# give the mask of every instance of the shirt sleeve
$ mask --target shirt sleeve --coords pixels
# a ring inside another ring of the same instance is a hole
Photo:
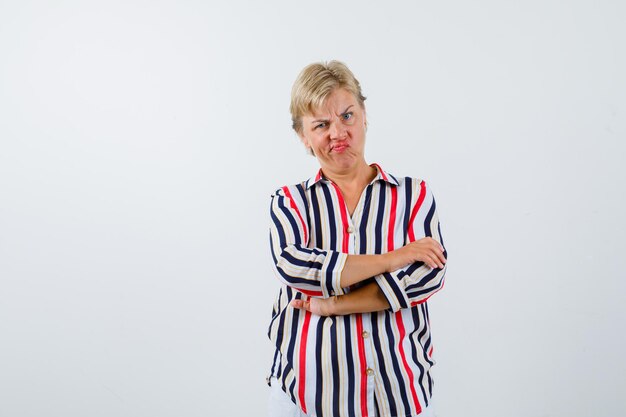
[[[393,312],[422,303],[443,287],[447,264],[442,268],[431,268],[422,262],[418,261],[404,268],[388,273],[377,275],[375,279],[389,303]],[[444,248],[444,255],[447,261],[448,254],[443,242],[435,201],[431,191],[422,180],[416,189],[417,199],[413,206],[407,230],[406,242],[412,242],[425,237],[430,237],[439,242]]]
[[[305,205],[296,187],[283,187],[272,194],[270,212],[271,219],[270,232],[270,246],[275,274],[282,283],[294,289],[310,296],[327,298],[331,296],[344,294],[339,281],[348,255],[340,252],[307,247],[309,236]]]

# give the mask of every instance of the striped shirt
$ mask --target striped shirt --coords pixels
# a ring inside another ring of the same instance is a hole
[[[410,242],[428,236],[443,244],[433,195],[424,181],[412,178],[397,178],[387,173],[377,164],[372,164],[379,172],[363,192],[351,217],[340,190],[333,182],[323,177],[321,170],[312,178],[300,184],[280,188],[271,197],[270,245],[275,274],[283,284],[274,303],[268,335],[276,347],[269,377],[275,377],[285,392],[307,415],[321,417],[383,416],[416,416],[429,404],[433,386],[430,370],[434,363],[428,312],[426,300],[443,287],[445,269],[433,269],[419,261],[399,270],[375,276],[364,282],[376,281],[391,306],[385,311],[340,316],[322,317],[289,306],[292,300],[346,294],[350,289],[340,287],[340,277],[348,254],[382,254],[399,248]]]

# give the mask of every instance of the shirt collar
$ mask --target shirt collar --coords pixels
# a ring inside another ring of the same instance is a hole
[[[376,168],[378,172],[376,176],[372,181],[372,183],[381,180],[397,186],[399,185],[396,179],[391,175],[385,172],[379,164],[374,163],[369,165]],[[315,184],[321,181],[326,180],[323,175],[321,167],[316,174],[316,175],[308,179],[306,183],[306,188],[309,189]]]

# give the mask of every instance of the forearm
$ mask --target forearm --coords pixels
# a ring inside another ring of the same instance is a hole
[[[295,308],[306,310],[314,314],[322,316],[345,315],[359,313],[366,313],[385,310],[390,307],[389,303],[378,285],[374,281],[344,295],[324,299],[320,298],[296,299],[290,303]]]
[[[390,258],[391,254],[383,254],[379,255],[348,255],[345,265],[341,274],[341,287],[346,288],[372,277],[390,270]]]
[[[374,255],[348,255],[340,277],[340,284],[343,289],[372,277],[381,274],[394,271],[417,261],[421,261],[425,264],[433,268],[443,268],[445,263],[444,248],[440,243],[430,238],[424,238],[408,244],[401,248],[384,254]]]
[[[372,282],[347,294],[334,298],[332,309],[332,315],[344,315],[358,313],[366,313],[385,310],[389,308],[389,303],[377,284]]]

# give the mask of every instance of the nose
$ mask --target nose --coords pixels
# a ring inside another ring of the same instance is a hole
[[[344,126],[339,122],[332,122],[329,127],[329,131],[330,137],[331,139],[338,140],[342,139],[346,137],[346,127]]]

